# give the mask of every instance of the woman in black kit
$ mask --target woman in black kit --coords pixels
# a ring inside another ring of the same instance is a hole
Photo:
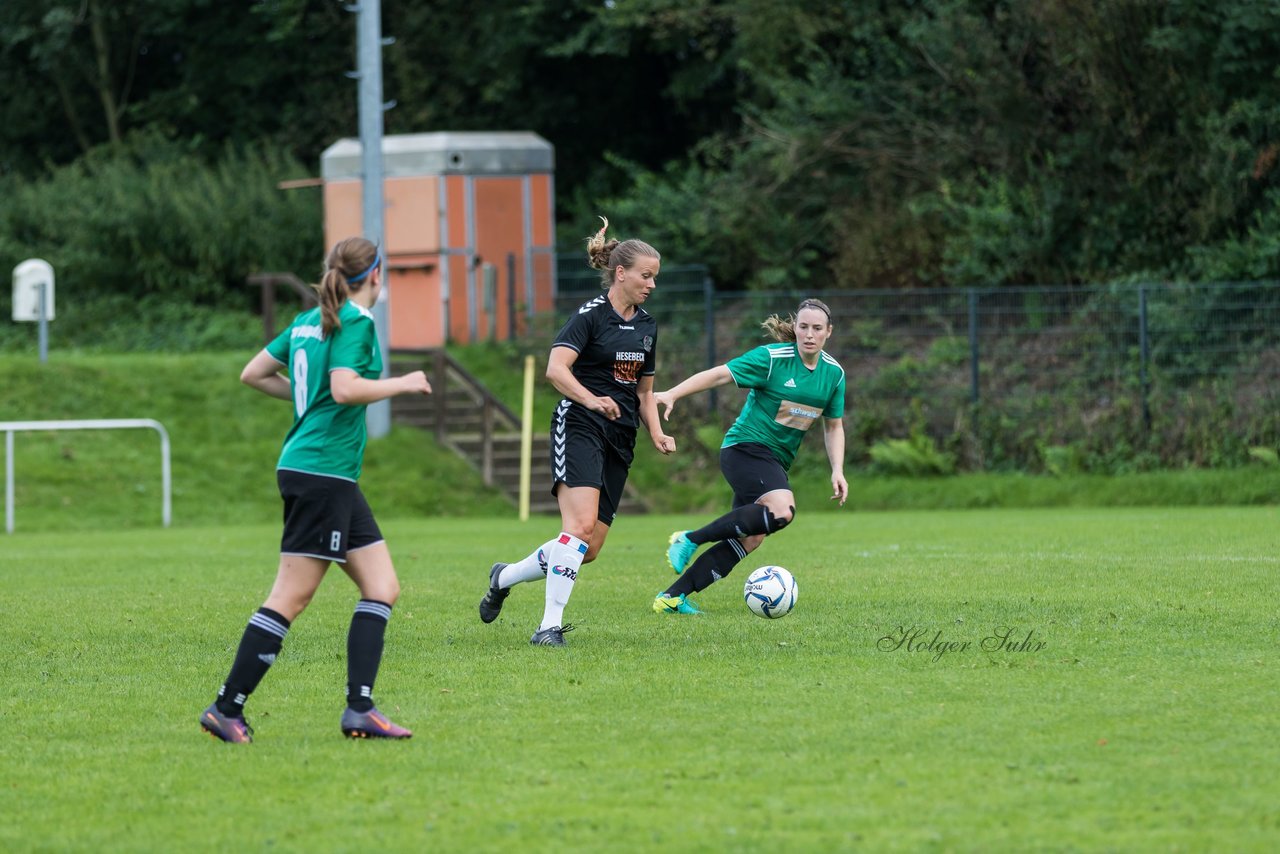
[[[660,254],[644,241],[606,239],[607,219],[603,227],[586,241],[590,266],[601,270],[603,293],[579,307],[559,331],[551,347],[546,376],[564,397],[554,412],[551,428],[552,493],[557,497],[562,520],[560,533],[517,563],[495,563],[490,570],[488,592],[479,604],[480,617],[486,624],[496,619],[512,585],[546,578],[545,605],[543,620],[529,642],[534,645],[565,645],[564,633],[572,627],[563,623],[563,613],[581,566],[598,556],[614,520],[633,457],[638,422],[643,422],[656,449],[665,455],[675,451],[675,440],[662,431],[653,394],[657,334],[656,321],[642,307],[655,287],[660,265]]]

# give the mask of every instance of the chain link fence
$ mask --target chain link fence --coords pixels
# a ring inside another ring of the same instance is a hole
[[[847,370],[846,422],[851,462],[873,465],[891,458],[875,453],[891,444],[910,458],[898,463],[919,470],[1125,472],[1175,466],[1231,466],[1273,457],[1280,440],[1280,282],[953,289],[732,292],[717,290],[704,267],[664,265],[657,289],[645,307],[659,323],[659,389],[767,341],[759,325],[770,314],[788,315],[803,298],[816,297],[832,307],[834,333],[826,348]],[[723,430],[736,414],[744,394],[730,386],[681,404]],[[560,274],[554,327],[574,308],[599,292],[598,272]]]

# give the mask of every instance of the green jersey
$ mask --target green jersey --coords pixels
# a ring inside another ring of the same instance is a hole
[[[372,314],[362,306],[348,300],[339,311],[340,327],[334,329],[328,338],[323,337],[321,311],[318,307],[298,315],[290,326],[266,346],[266,353],[289,367],[295,419],[283,445],[277,468],[311,474],[338,477],[355,481],[360,477],[366,440],[365,405],[340,405],[332,399],[329,376],[334,369],[348,369],[367,379],[377,379],[382,373],[382,359]]]
[[[743,443],[759,443],[770,449],[785,469],[789,470],[805,433],[819,417],[838,418],[843,416],[846,384],[844,370],[835,359],[822,351],[814,369],[805,366],[793,342],[760,346],[726,363],[736,385],[750,390],[742,410],[724,438],[722,448]]]

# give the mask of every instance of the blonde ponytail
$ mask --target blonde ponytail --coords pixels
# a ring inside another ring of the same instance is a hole
[[[621,266],[625,269],[631,269],[637,258],[648,257],[660,260],[660,255],[653,247],[643,241],[632,239],[620,242],[616,239],[606,239],[606,232],[609,224],[607,218],[600,216],[603,226],[595,233],[586,239],[589,266],[602,271],[601,287],[607,289],[613,284],[615,267]]]
[[[796,318],[799,312],[806,309],[813,309],[822,311],[826,315],[828,327],[831,322],[831,312],[829,307],[820,300],[809,298],[801,301],[795,312],[786,318],[776,314],[768,317],[760,325],[773,340],[784,343],[796,341],[795,326]]]

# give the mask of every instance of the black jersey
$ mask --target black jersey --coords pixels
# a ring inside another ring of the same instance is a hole
[[[635,315],[626,321],[614,310],[605,293],[580,306],[557,334],[552,347],[569,347],[577,352],[578,356],[571,369],[575,378],[594,395],[611,397],[618,405],[621,413],[615,424],[636,429],[638,425],[638,403],[637,386],[640,376],[654,376],[657,332],[655,318],[638,306]]]

